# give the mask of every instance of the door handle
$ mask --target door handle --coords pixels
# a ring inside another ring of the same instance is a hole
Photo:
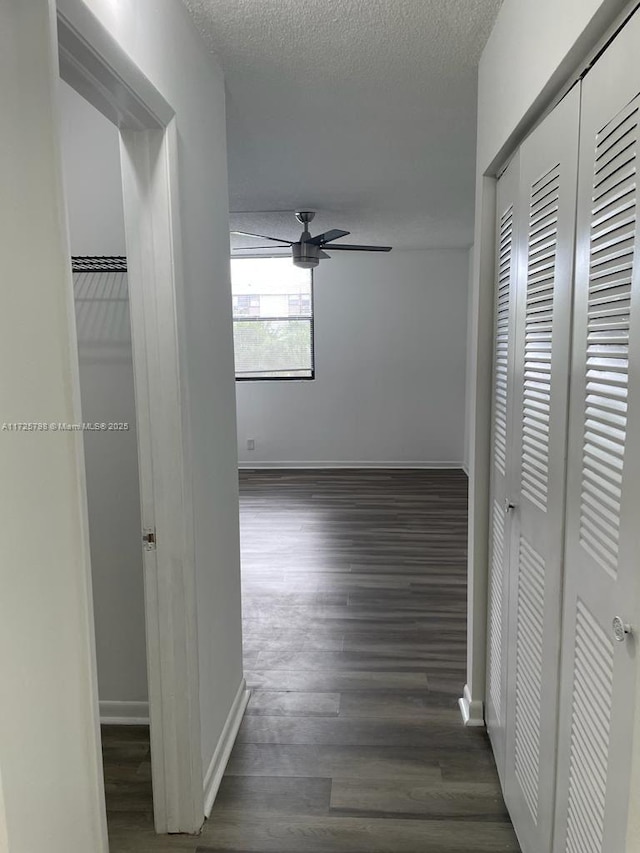
[[[633,629],[629,624],[625,623],[621,617],[615,616],[612,622],[613,633],[616,641],[623,643],[629,635],[633,634]]]

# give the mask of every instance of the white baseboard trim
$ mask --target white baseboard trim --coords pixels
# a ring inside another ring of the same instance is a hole
[[[472,699],[468,685],[464,685],[463,696],[459,700],[459,706],[463,720],[464,726],[477,727],[485,727],[483,702]]]
[[[250,697],[250,691],[247,687],[245,679],[243,678],[229,713],[219,740],[204,779],[204,804],[205,818],[209,817],[232,749]]]
[[[108,725],[149,725],[149,702],[117,701],[99,700],[100,723]]]
[[[303,470],[308,469],[428,469],[464,469],[463,462],[443,461],[373,461],[369,460],[343,461],[249,461],[244,460],[238,463],[239,470],[299,469]]]

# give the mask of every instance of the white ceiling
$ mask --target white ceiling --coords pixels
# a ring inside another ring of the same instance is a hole
[[[351,241],[389,243],[398,248],[461,247],[472,243],[477,62],[503,0],[184,0],[205,38],[223,63],[227,84],[231,211],[292,211],[298,208],[318,210],[312,233],[336,226],[352,231]],[[234,227],[295,239],[301,231],[291,214],[260,213],[233,217]]]

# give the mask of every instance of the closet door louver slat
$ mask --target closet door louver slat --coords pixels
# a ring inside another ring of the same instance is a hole
[[[503,692],[502,685],[504,631],[503,632],[504,594],[504,561],[505,557],[504,526],[504,510],[495,500],[492,511],[492,556],[490,568],[489,589],[489,690],[496,713],[497,722],[501,722]]]
[[[583,603],[578,601],[575,631],[574,676],[574,694],[571,715],[571,730],[566,853],[600,853],[603,849],[604,818],[612,697],[613,644]],[[594,654],[599,663],[598,667],[593,665]]]
[[[626,112],[597,136],[590,236],[590,271],[588,288],[585,401],[585,423],[583,443],[580,518],[580,543],[614,580],[617,572],[619,533],[619,517],[626,438],[628,393],[630,312],[634,250],[636,231],[636,169],[638,105],[631,105]],[[600,494],[606,492],[606,500],[601,503]]]
[[[518,624],[516,658],[515,723],[515,740],[514,771],[530,810],[533,821],[537,821],[539,787],[540,736],[541,717],[544,613],[544,586],[545,578],[544,561],[525,539],[521,537],[519,552],[519,573],[517,617]]]
[[[542,510],[546,510],[548,481],[553,311],[560,182],[560,165],[558,164],[533,186],[531,195],[525,321],[523,416],[521,467],[522,493]],[[534,238],[542,214],[546,228],[544,244],[540,245]]]
[[[506,472],[507,452],[507,395],[509,348],[512,267],[513,247],[513,205],[509,207],[502,215],[500,223],[499,261],[497,286],[494,381],[494,463],[498,471],[504,476]]]

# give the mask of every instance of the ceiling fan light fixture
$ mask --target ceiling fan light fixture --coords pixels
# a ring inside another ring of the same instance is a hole
[[[293,261],[294,265],[300,268],[307,269],[311,269],[317,267],[319,264],[319,258],[310,258],[306,259],[298,259]]]
[[[292,257],[294,265],[300,268],[307,269],[311,269],[317,267],[319,263],[319,247],[308,242],[301,241],[292,244]]]

